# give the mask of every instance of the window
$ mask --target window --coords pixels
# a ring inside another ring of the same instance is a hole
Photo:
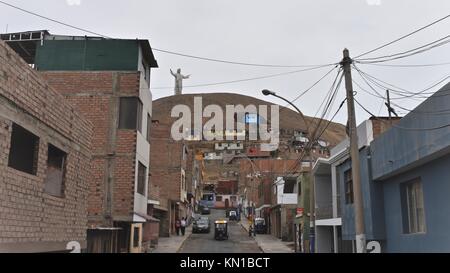
[[[144,61],[142,61],[143,71],[142,71],[144,75],[144,79],[146,80],[148,86],[150,86],[150,77],[151,69],[149,65]]]
[[[223,197],[221,196],[216,196],[216,201],[218,202],[222,202],[223,201]]]
[[[146,176],[147,168],[140,162],[138,162],[138,178],[137,189],[137,193],[138,193],[145,196],[145,192]]]
[[[133,247],[135,248],[139,247],[139,242],[140,232],[140,228],[138,227],[134,227],[133,232]]]
[[[353,204],[354,202],[353,182],[352,175],[352,170],[349,170],[344,173],[345,193],[345,198],[346,204]]]
[[[147,114],[147,139],[149,143],[151,138],[151,133],[152,119],[150,115],[151,114]]]
[[[11,144],[9,153],[8,166],[17,170],[34,175],[36,175],[37,170],[38,156],[39,138],[30,132],[18,125],[14,123],[12,127]]]
[[[186,145],[183,145],[182,152],[182,159],[184,162],[187,158],[188,149],[187,149]]]
[[[44,188],[45,192],[49,194],[54,196],[61,197],[64,195],[64,177],[67,154],[61,150],[50,144],[48,146],[47,171]]]
[[[283,191],[284,194],[290,194],[295,193],[294,191],[297,181],[292,179],[286,179],[284,184]]]
[[[181,175],[181,187],[183,191],[186,190],[186,180],[185,175],[183,172]]]
[[[403,225],[404,233],[408,234],[417,233],[423,233],[426,231],[425,216],[423,195],[422,186],[422,182],[419,178],[412,181],[401,184],[401,191],[402,211]]]
[[[124,97],[120,98],[119,121],[119,129],[128,129],[137,130],[142,133],[142,112],[143,106],[141,101],[136,97]]]

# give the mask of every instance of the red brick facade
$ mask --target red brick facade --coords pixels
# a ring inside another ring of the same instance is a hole
[[[78,241],[82,248],[86,248],[88,181],[91,176],[90,171],[92,124],[78,113],[58,92],[54,91],[38,73],[32,69],[13,51],[4,42],[0,41],[0,199],[0,252],[32,252],[65,251],[68,241]],[[38,137],[36,168],[35,176],[9,167],[9,155],[11,151],[13,124],[16,124]],[[63,181],[62,197],[56,197],[47,193],[44,186],[47,175],[48,148],[50,144],[66,153]]]
[[[89,71],[65,72],[40,72],[48,81],[50,85],[62,94],[94,124],[93,150],[92,175],[89,186],[89,204],[88,209],[90,222],[90,226],[105,225],[111,225],[112,219],[127,220],[132,220],[134,203],[135,183],[135,167],[137,134],[135,130],[128,130],[116,129],[118,125],[118,116],[119,98],[127,96],[139,97],[139,90],[140,72],[93,72]],[[113,186],[107,185],[108,181]]]
[[[161,219],[160,234],[163,236],[168,236],[174,232],[174,225],[175,219],[187,216],[185,208],[184,200],[182,200],[182,171],[186,171],[188,154],[183,158],[183,148],[184,144],[181,142],[177,142],[172,139],[170,134],[171,126],[155,122],[152,124],[151,137],[151,183],[159,188],[159,195],[160,207],[166,209],[167,213],[163,219]]]

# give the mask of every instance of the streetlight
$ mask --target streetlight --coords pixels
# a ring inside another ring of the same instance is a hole
[[[302,118],[304,122],[307,127],[308,132],[307,132],[310,139],[310,140],[307,146],[306,144],[305,150],[306,156],[307,154],[309,158],[310,168],[309,186],[310,188],[310,222],[312,222],[314,228],[315,211],[314,190],[314,186],[312,174],[312,166],[313,168],[311,149],[314,142],[313,138],[316,137],[311,134],[311,128],[309,123],[299,108],[294,104],[290,101],[278,95],[275,92],[265,89],[261,91],[264,96],[273,96],[278,98],[286,102],[290,105],[295,108]],[[309,224],[308,227],[306,228],[309,228]]]
[[[300,114],[308,129],[310,127],[308,122],[303,114],[297,106],[290,101],[276,94],[275,92],[265,89],[266,90],[262,90],[263,95],[266,96],[273,96],[278,98],[286,102],[296,109],[296,111]],[[309,135],[309,132],[308,133]]]

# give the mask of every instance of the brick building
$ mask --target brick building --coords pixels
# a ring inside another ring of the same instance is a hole
[[[297,186],[297,177],[301,172],[305,170],[306,163],[300,163],[296,160],[270,159],[255,159],[251,162],[248,160],[241,160],[240,165],[240,182],[246,194],[246,199],[252,201],[251,205],[248,209],[247,213],[251,213],[251,210],[254,209],[256,217],[264,218],[267,225],[267,232],[281,239],[289,241],[293,239],[294,233],[293,229],[295,213],[298,197],[301,193]],[[257,177],[245,175],[256,171],[259,175]]]
[[[132,40],[106,39],[98,37],[56,36],[43,31],[2,35],[15,50],[47,79],[49,85],[60,93],[93,124],[94,132],[92,147],[91,176],[89,182],[88,215],[88,252],[141,252],[143,247],[143,229],[146,222],[155,220],[148,214],[148,173],[150,165],[150,145],[149,140],[152,109],[152,96],[150,90],[150,70],[157,66],[149,42],[145,40]]]
[[[0,40],[0,223],[0,252],[65,252],[72,245],[82,250],[86,248],[87,206],[90,171],[92,124],[87,120],[61,95],[49,86],[47,82],[4,42]]]
[[[191,207],[191,203],[188,197],[188,185],[186,177],[187,164],[188,160],[189,152],[186,145],[182,142],[175,141],[170,137],[171,125],[161,123],[155,119],[152,126],[151,139],[152,150],[151,157],[151,177],[154,184],[160,187],[160,191],[159,196],[160,204],[153,207],[155,215],[160,221],[160,237],[167,237],[175,233],[175,223],[176,219],[189,216]]]

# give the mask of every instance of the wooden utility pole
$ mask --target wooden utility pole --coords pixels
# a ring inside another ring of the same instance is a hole
[[[390,94],[389,90],[386,91],[387,95],[387,104],[389,115],[389,120],[391,123],[392,126],[392,113],[391,109]]]
[[[310,179],[309,177],[310,189],[310,221],[310,226],[307,228],[310,228],[309,248],[309,252],[307,253],[315,253],[315,240],[311,240],[312,236],[311,235],[315,236],[316,232],[315,227],[316,229],[315,222],[315,181],[313,173],[313,161],[314,159],[312,151],[312,146],[308,149],[309,161],[309,171]]]
[[[354,201],[355,221],[356,241],[357,253],[366,253],[366,241],[365,230],[364,215],[363,200],[361,184],[359,153],[358,140],[356,122],[354,102],[354,94],[352,82],[351,65],[353,61],[350,57],[349,50],[345,49],[343,53],[344,57],[341,63],[344,72],[347,96],[348,119],[350,142],[350,152],[352,167],[352,172]]]

